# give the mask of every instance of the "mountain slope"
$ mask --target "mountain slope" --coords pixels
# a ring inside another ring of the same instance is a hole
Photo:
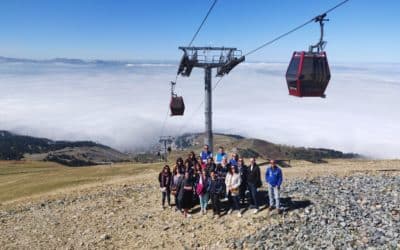
[[[128,156],[107,146],[89,141],[79,141],[75,142],[65,141],[55,141],[44,138],[39,138],[28,136],[17,135],[7,131],[0,131],[0,160],[20,160],[25,157],[38,159],[52,161],[71,166],[94,165],[109,162],[120,162],[129,160]]]
[[[356,158],[361,156],[353,153],[344,153],[340,151],[330,149],[297,147],[277,144],[263,140],[251,138],[246,138],[236,135],[214,134],[214,150],[216,153],[218,146],[223,146],[227,152],[235,151],[245,158],[252,157],[261,157],[265,159],[300,160],[305,160],[316,163],[321,162],[325,159],[346,158]],[[193,150],[196,152],[200,152],[203,145],[204,138],[204,134],[186,134],[177,138],[175,142],[177,148],[188,150]]]

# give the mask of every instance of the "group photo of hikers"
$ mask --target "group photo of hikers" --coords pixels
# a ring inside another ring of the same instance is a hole
[[[180,213],[185,217],[190,217],[194,212],[194,207],[200,205],[200,214],[204,215],[211,210],[214,217],[219,217],[223,214],[231,214],[235,213],[238,217],[242,217],[243,211],[249,211],[255,214],[259,212],[261,203],[265,203],[272,212],[275,208],[280,215],[282,212],[279,193],[283,178],[282,172],[275,160],[270,160],[264,176],[261,176],[261,170],[255,158],[250,158],[247,164],[242,157],[236,153],[229,155],[225,152],[223,147],[219,147],[215,157],[209,149],[209,145],[204,145],[203,149],[197,156],[192,150],[185,160],[181,157],[177,158],[174,166],[165,165],[159,174],[158,179],[160,185],[162,209],[170,208]],[[260,199],[265,199],[264,201],[260,200],[259,188],[267,186],[268,196]],[[171,195],[174,199],[174,203],[171,202]]]

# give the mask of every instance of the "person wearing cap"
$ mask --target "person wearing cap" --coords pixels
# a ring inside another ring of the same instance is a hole
[[[278,209],[278,213],[282,213],[282,211],[280,207],[279,195],[280,187],[282,183],[283,178],[281,169],[277,166],[275,160],[270,160],[270,165],[267,169],[265,176],[265,179],[268,185],[269,203],[269,210],[273,210],[274,208]]]

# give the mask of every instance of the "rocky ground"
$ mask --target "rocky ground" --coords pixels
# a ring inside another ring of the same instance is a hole
[[[115,182],[69,191],[64,194],[53,196],[45,195],[41,198],[0,205],[0,249],[112,249],[187,248],[212,249],[241,248],[249,249],[304,248],[324,248],[333,249],[374,247],[384,249],[400,249],[400,185],[399,162],[392,162],[389,167],[385,165],[379,169],[388,171],[361,171],[342,174],[334,173],[331,168],[335,168],[335,164],[324,166],[326,174],[321,176],[305,175],[293,175],[298,169],[284,170],[287,178],[282,189],[282,203],[286,210],[282,215],[264,208],[256,216],[249,211],[244,211],[243,217],[239,218],[234,214],[213,219],[210,212],[204,216],[200,215],[196,206],[192,218],[186,219],[172,209],[161,210],[160,195],[157,185],[157,172],[152,171]],[[264,200],[265,193],[262,188],[260,196]],[[316,164],[309,168],[320,168]],[[308,172],[308,168],[299,169]]]
[[[357,248],[364,249],[368,247],[387,249],[400,249],[400,176],[377,175],[369,176],[361,174],[344,178],[332,177],[322,177],[307,181],[298,180],[290,182],[286,187],[282,197],[297,197],[300,201],[291,202],[289,198],[284,198],[288,211],[282,217],[280,221],[272,226],[266,226],[255,234],[230,240],[228,246],[232,248],[271,249],[281,248],[290,249],[308,248],[324,249],[328,248],[335,249],[346,249]],[[308,202],[312,203],[308,207]]]

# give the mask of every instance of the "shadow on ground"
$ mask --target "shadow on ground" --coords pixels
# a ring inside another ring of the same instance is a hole
[[[293,200],[292,197],[281,197],[280,200],[280,205],[284,211],[291,211],[301,209],[303,209],[313,204],[310,200]],[[268,192],[263,190],[262,190],[257,193],[257,198],[259,209],[260,207],[259,211],[262,211],[268,208],[269,208],[269,203]],[[226,215],[230,207],[230,205],[229,201],[225,201],[221,203],[222,212],[221,215],[222,216]],[[242,213],[247,213],[245,212],[249,210],[249,203],[251,199],[247,195],[246,200],[245,204],[241,204],[241,209]],[[197,207],[192,210],[194,212],[199,212],[200,208]],[[208,207],[211,208],[211,206]]]

